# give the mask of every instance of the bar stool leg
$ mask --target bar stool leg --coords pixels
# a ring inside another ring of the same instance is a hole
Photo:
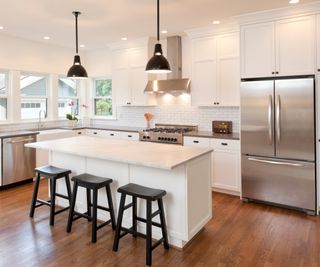
[[[31,206],[29,216],[32,218],[34,216],[35,206],[36,205],[38,192],[40,180],[40,173],[37,173],[36,179],[35,182],[33,194]]]
[[[147,227],[146,232],[146,265],[151,266],[152,264],[152,215],[152,204],[151,200],[147,200],[147,204],[146,219],[147,220],[146,227]]]
[[[51,183],[51,193],[50,210],[50,225],[54,225],[55,206],[56,187],[56,178],[54,177],[50,179]]]
[[[91,217],[91,192],[89,188],[86,188],[87,204],[87,214],[89,217]],[[88,221],[90,222],[93,220],[90,218],[89,219],[88,217]]]
[[[72,224],[73,220],[73,216],[75,207],[77,192],[78,188],[78,184],[75,182],[74,181],[73,189],[71,205],[69,212],[68,221],[66,230],[67,232],[71,232]]]
[[[115,216],[114,211],[112,197],[110,187],[110,185],[107,185],[106,188],[106,192],[108,201],[108,205],[110,210],[110,215],[112,227],[113,230],[117,229],[116,228]]]
[[[120,236],[122,224],[122,222],[124,210],[126,195],[127,194],[122,193],[121,196],[120,204],[119,206],[119,210],[117,222],[116,231],[113,246],[113,251],[117,251],[118,249]]]
[[[137,216],[137,197],[132,196],[132,201],[133,205],[132,210],[132,226],[133,234],[132,234],[135,239],[137,236],[137,218],[136,220]]]
[[[72,198],[71,189],[69,175],[68,173],[65,177],[65,181],[66,185],[68,198],[69,202],[69,206],[71,206],[71,200]]]
[[[158,204],[160,211],[160,218],[162,234],[164,241],[164,247],[165,249],[169,249],[169,245],[168,241],[167,230],[165,216],[163,204],[163,202],[162,198],[160,199],[158,199]]]
[[[95,189],[93,191],[93,207],[92,224],[92,243],[96,243],[97,235],[97,205],[98,191],[99,190]]]

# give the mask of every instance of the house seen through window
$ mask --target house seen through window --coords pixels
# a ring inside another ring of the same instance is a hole
[[[7,76],[8,76],[6,72],[0,72],[0,120],[6,120],[7,118]]]
[[[77,115],[79,114],[79,105],[78,90],[78,86],[79,82],[78,81],[62,77],[58,79],[58,114],[60,118],[65,118],[67,113],[68,114]]]

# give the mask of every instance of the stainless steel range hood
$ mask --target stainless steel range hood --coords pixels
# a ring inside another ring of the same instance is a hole
[[[167,75],[167,80],[149,80],[146,87],[144,91],[146,93],[186,93],[190,92],[190,79],[182,79],[182,55],[181,36],[173,36],[167,38],[167,58],[169,62],[172,72]]]

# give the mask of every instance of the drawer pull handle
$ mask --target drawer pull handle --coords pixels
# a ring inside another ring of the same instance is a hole
[[[97,133],[98,132],[94,132],[92,133],[96,135]]]
[[[110,136],[114,136],[113,132],[112,134],[111,132]]]
[[[133,135],[128,135],[129,138],[133,137],[131,136]]]
[[[229,145],[226,143],[221,143],[221,145],[225,146]]]
[[[193,143],[199,143],[199,141],[194,140]]]
[[[83,132],[78,132],[79,135],[83,134],[81,133]]]

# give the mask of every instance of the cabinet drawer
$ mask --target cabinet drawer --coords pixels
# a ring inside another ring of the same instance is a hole
[[[184,137],[184,146],[189,146],[205,148],[210,148],[210,140],[209,138],[197,137]]]
[[[240,151],[240,141],[238,140],[219,139],[218,139],[213,139],[211,140],[212,148],[215,150],[235,150]]]
[[[136,132],[121,132],[120,135],[121,135],[121,139],[136,141],[140,140],[139,139],[139,134]]]

